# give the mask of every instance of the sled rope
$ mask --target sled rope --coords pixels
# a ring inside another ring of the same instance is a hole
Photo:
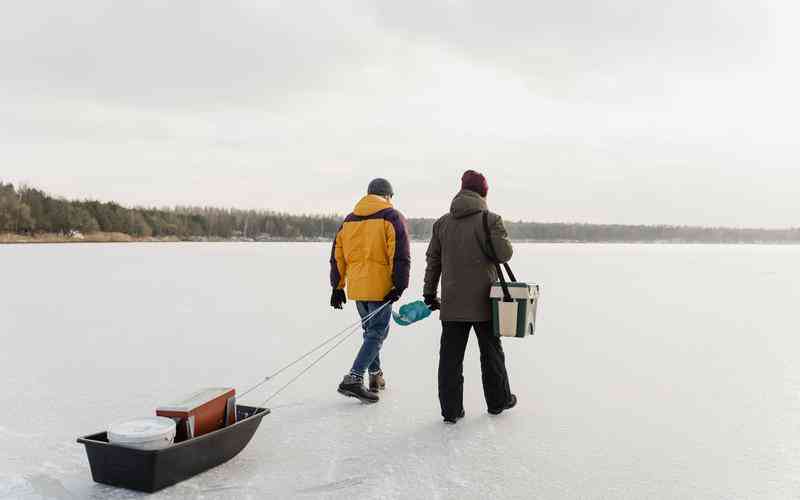
[[[363,318],[347,326],[335,334],[329,337],[319,344],[299,357],[264,378],[258,383],[237,395],[237,398],[241,398],[260,387],[264,384],[280,374],[313,354],[332,342],[338,339],[332,346],[283,386],[267,398],[261,406],[276,396],[324,358],[337,347],[355,333],[360,330],[363,325],[386,307],[390,305],[390,302],[386,302],[377,309]]]
[[[264,407],[271,400],[277,396],[305,373],[311,369],[337,347],[360,329],[355,328],[339,340],[332,346],[288,382],[265,399],[259,407]]]

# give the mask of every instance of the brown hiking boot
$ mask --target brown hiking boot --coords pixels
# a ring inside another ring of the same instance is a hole
[[[380,390],[384,390],[386,385],[385,380],[383,376],[383,372],[381,371],[375,374],[369,373],[369,391],[377,394]]]
[[[366,390],[364,386],[362,377],[358,377],[350,374],[344,376],[343,382],[339,385],[338,390],[339,393],[349,397],[353,397],[358,399],[363,403],[375,403],[379,401],[378,395]]]

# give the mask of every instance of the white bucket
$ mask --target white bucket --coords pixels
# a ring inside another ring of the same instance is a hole
[[[169,447],[173,443],[176,432],[176,424],[172,419],[164,417],[144,417],[126,421],[111,425],[107,433],[109,442],[133,448],[144,450],[155,450]]]

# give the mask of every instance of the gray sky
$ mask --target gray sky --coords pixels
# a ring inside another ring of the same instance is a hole
[[[661,223],[773,227],[800,225],[800,169],[795,124],[800,111],[800,76],[794,52],[800,41],[797,2],[738,0],[578,0],[544,1],[376,0],[327,2],[90,0],[70,2],[28,0],[0,5],[0,179],[29,183],[57,194],[149,205],[197,204],[322,213],[347,213],[372,177],[385,176],[395,184],[397,206],[409,216],[438,216],[446,210],[464,169],[484,171],[490,182],[490,206],[508,219],[621,223]]]

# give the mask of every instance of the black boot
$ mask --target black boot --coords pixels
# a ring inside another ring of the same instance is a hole
[[[501,413],[505,410],[513,408],[517,403],[517,398],[515,394],[511,394],[510,399],[503,408],[497,409],[489,409],[488,412],[493,415],[497,415]]]
[[[364,387],[362,378],[349,374],[344,376],[343,380],[338,387],[338,392],[346,396],[356,398],[365,403],[375,403],[379,401],[378,395],[369,391]]]
[[[463,409],[459,416],[455,417],[444,417],[443,419],[444,423],[450,424],[454,424],[463,417],[464,419],[465,413]]]
[[[386,384],[382,371],[374,374],[370,373],[369,376],[369,392],[377,393],[381,390],[385,390]]]

